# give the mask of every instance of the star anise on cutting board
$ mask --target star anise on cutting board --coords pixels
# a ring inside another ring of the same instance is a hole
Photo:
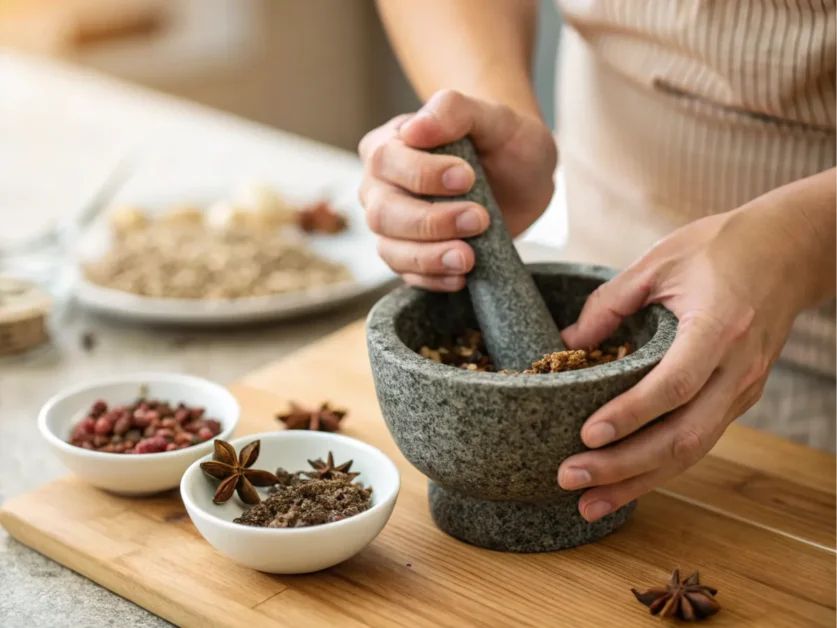
[[[694,621],[707,618],[719,612],[721,608],[715,598],[718,590],[700,583],[697,570],[681,582],[679,569],[675,569],[666,588],[656,588],[641,592],[634,588],[631,589],[637,600],[649,608],[652,615],[658,615],[664,618],[676,618],[688,621]]]
[[[286,429],[296,429],[331,432],[339,431],[341,421],[347,415],[346,411],[331,408],[328,402],[323,403],[318,409],[309,409],[295,402],[290,402],[290,413],[277,415],[277,419],[286,425]]]
[[[359,473],[349,473],[353,463],[352,459],[339,465],[335,465],[332,452],[329,451],[326,462],[321,459],[307,460],[314,470],[313,472],[305,472],[308,477],[314,479],[333,479],[336,474],[341,474],[349,481],[359,476]]]
[[[200,465],[202,470],[212,477],[222,481],[218,486],[213,499],[214,503],[221,504],[229,500],[237,489],[239,496],[244,503],[250,505],[258,504],[261,500],[255,486],[264,487],[275,485],[279,480],[272,472],[250,468],[256,461],[260,451],[260,441],[256,440],[242,448],[237,459],[233,446],[223,440],[214,440],[215,452],[213,461],[205,462]]]

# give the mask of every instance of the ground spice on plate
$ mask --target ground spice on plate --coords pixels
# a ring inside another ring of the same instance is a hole
[[[372,490],[352,481],[353,477],[344,473],[332,472],[330,479],[305,478],[303,472],[291,473],[279,467],[275,475],[280,479],[280,483],[270,489],[272,494],[257,505],[249,509],[233,522],[258,527],[287,528],[295,528],[319,525],[338,521],[362,513],[370,508]]]

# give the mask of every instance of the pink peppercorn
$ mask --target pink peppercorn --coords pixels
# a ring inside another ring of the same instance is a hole
[[[93,405],[91,409],[91,414],[98,416],[106,412],[108,408],[107,403],[102,400],[97,400]]]
[[[114,434],[122,436],[128,432],[130,428],[130,418],[126,416],[123,416],[117,419],[113,425],[113,430]]]
[[[203,442],[208,440],[214,437],[216,435],[207,427],[202,427],[197,433],[197,437],[199,441]]]
[[[94,430],[96,434],[101,435],[105,435],[111,432],[113,425],[111,421],[107,417],[103,416],[96,420],[95,426]]]
[[[221,426],[220,422],[214,419],[204,419],[204,425],[210,429],[213,433],[213,435],[218,435],[221,431]]]
[[[136,454],[157,453],[165,451],[168,444],[165,439],[156,436],[154,437],[145,439],[141,441],[135,446],[134,450]]]
[[[186,432],[182,432],[175,434],[174,442],[179,445],[191,445],[193,441],[193,436]]]

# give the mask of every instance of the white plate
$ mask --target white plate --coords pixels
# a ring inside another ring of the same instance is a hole
[[[349,229],[341,234],[305,236],[309,246],[323,257],[345,264],[352,274],[353,280],[305,291],[268,296],[223,300],[168,299],[147,297],[102,287],[86,280],[81,271],[81,264],[97,259],[107,251],[112,241],[106,219],[98,220],[80,239],[74,251],[75,297],[82,306],[100,313],[147,323],[187,325],[211,325],[282,319],[334,308],[351,300],[384,288],[397,278],[377,255],[375,237],[366,226],[362,209],[355,200],[333,195],[334,204],[349,217]],[[128,203],[153,213],[163,211],[184,202],[206,207],[224,197],[224,193],[208,198],[204,195],[166,199],[135,200]],[[300,200],[288,198],[292,203]]]

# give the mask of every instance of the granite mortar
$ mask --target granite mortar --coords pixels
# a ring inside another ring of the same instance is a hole
[[[629,505],[590,525],[578,513],[580,491],[566,492],[557,485],[556,470],[563,460],[586,449],[579,436],[583,423],[601,406],[633,386],[657,364],[674,339],[678,320],[661,306],[649,306],[626,320],[610,342],[630,342],[636,350],[623,359],[587,369],[554,374],[516,375],[467,371],[428,360],[416,352],[422,346],[436,346],[477,323],[467,293],[432,293],[403,287],[380,299],[367,318],[367,342],[376,390],[386,424],[403,455],[429,479],[430,511],[438,527],[455,538],[482,547],[501,551],[532,552],[559,550],[594,541],[623,526],[635,504]],[[575,321],[589,293],[614,274],[614,270],[593,266],[552,263],[527,266],[556,323],[562,328]]]

